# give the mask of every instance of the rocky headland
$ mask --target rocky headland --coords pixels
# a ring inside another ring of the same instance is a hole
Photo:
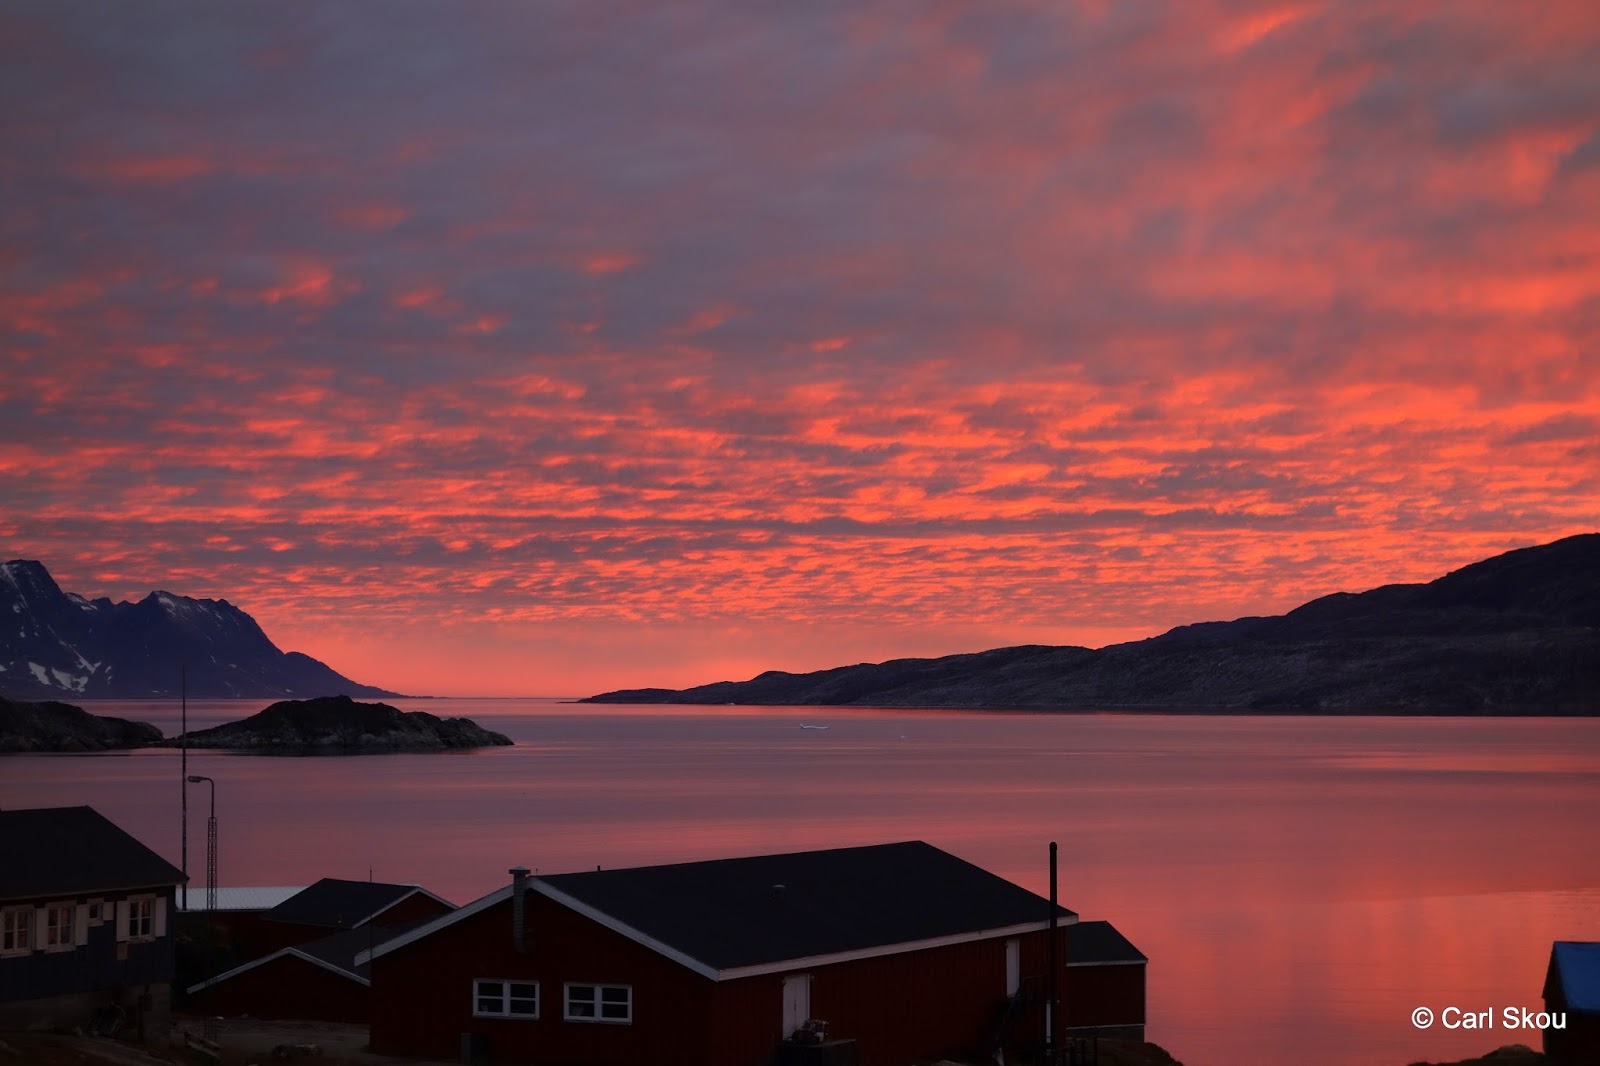
[[[162,737],[161,731],[149,723],[93,715],[75,706],[55,701],[32,702],[14,701],[0,697],[0,753],[85,752],[128,749],[160,745]]]
[[[681,690],[659,688],[612,691],[588,698],[595,703],[721,704],[1183,711],[1278,713],[1506,715],[1600,715],[1600,534],[1586,534],[1503,554],[1462,568],[1426,584],[1394,584],[1359,593],[1337,593],[1311,601],[1285,615],[1186,625],[1146,640],[1107,647],[1021,646],[929,659],[903,659],[804,673],[769,671],[747,681],[724,681]]]
[[[345,695],[297,701],[280,701],[247,718],[187,734],[187,745],[192,748],[209,748],[291,755],[344,754],[445,751],[512,745],[511,739],[465,718],[441,718],[425,712],[405,712],[383,703],[359,703]],[[181,736],[163,741],[166,747],[180,746]]]

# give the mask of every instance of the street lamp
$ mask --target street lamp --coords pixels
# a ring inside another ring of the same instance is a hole
[[[214,912],[216,908],[217,886],[217,822],[215,810],[215,781],[206,775],[188,775],[186,779],[189,783],[207,783],[210,787],[210,811],[207,828],[207,891],[206,908],[208,912]]]

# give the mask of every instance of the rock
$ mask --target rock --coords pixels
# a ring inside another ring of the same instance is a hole
[[[163,740],[157,727],[146,723],[93,715],[73,705],[51,701],[34,703],[8,700],[0,696],[0,753],[65,752],[84,752],[158,746]]]
[[[246,719],[188,733],[188,747],[257,751],[262,753],[294,755],[445,751],[511,745],[510,737],[482,728],[468,718],[441,718],[425,712],[405,712],[383,703],[359,703],[344,695],[300,701],[281,701]],[[163,742],[170,747],[180,746],[180,737]]]

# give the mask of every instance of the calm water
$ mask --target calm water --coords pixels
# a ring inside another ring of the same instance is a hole
[[[1344,719],[1068,715],[731,708],[594,708],[526,701],[435,700],[410,707],[489,720],[518,746],[466,754],[307,759],[191,754],[189,771],[216,777],[222,884],[303,884],[325,875],[422,883],[459,904],[496,888],[514,864],[549,872],[923,838],[1042,893],[1048,840],[1062,844],[1062,901],[1086,918],[1109,918],[1149,956],[1149,1035],[1191,1066],[1243,1063],[1378,1064],[1457,1058],[1515,1041],[1539,1045],[1539,1033],[1416,1031],[1411,1009],[1536,1007],[1552,939],[1600,939],[1600,852],[1591,826],[1600,802],[1600,720]],[[179,859],[177,751],[111,755],[11,757],[0,762],[0,807],[92,803],[175,861]],[[92,711],[142,718],[176,732],[176,709],[166,704],[92,704]],[[191,789],[190,868],[203,871],[205,785]],[[191,727],[244,716],[263,703],[191,703]]]

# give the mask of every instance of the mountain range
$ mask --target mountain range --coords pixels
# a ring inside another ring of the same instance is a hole
[[[1282,615],[1186,625],[1145,640],[1105,647],[1023,646],[927,659],[903,659],[802,673],[769,671],[747,681],[724,681],[682,690],[651,688],[606,692],[583,702],[1047,709],[1233,710],[1275,713],[1600,714],[1600,532],[1505,553],[1464,567],[1426,584],[1392,584],[1360,593],[1329,594]]]
[[[357,696],[393,697],[401,694],[354,682],[309,655],[280,651],[248,614],[224,600],[196,599],[157,590],[136,603],[87,598],[62,591],[44,566],[37,561],[15,560],[0,565],[0,694],[15,700],[46,700],[59,697],[136,699],[177,697],[180,689],[180,670],[187,672],[187,693],[196,698]]]

